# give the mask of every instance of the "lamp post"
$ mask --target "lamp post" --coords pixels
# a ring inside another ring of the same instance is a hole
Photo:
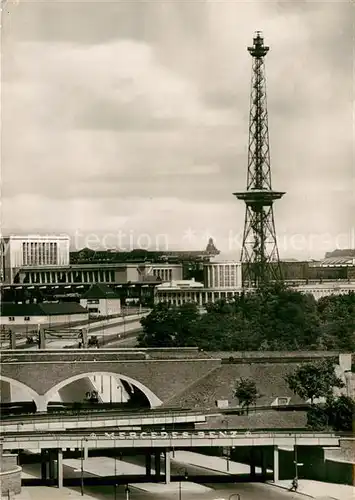
[[[127,484],[125,488],[126,500],[130,500],[129,499],[130,490],[128,485]]]
[[[183,499],[182,498],[182,482],[180,479],[179,484],[179,500]],[[188,478],[188,474],[186,468],[185,470],[184,476],[185,482]]]
[[[114,458],[114,478],[115,482],[114,487],[114,499],[117,500],[117,486],[118,486],[116,482],[117,471],[116,460],[116,455]]]
[[[81,487],[81,496],[84,496],[84,454],[83,439],[81,442],[81,474],[80,479],[81,479],[80,483]]]
[[[84,445],[84,441],[87,441],[87,438],[82,438],[81,441],[81,474],[80,478],[81,492],[81,496],[84,496]]]
[[[226,462],[227,468],[227,472],[229,472],[230,468],[230,449],[231,448],[227,447]],[[229,423],[227,419],[225,419],[221,421],[221,422],[226,424],[227,431],[229,428]]]

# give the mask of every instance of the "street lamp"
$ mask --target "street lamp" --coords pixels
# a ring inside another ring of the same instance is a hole
[[[127,484],[125,488],[126,500],[130,500],[129,499],[130,490],[128,485]]]
[[[179,484],[179,500],[183,499],[182,498],[182,483],[180,479]],[[184,476],[185,482],[188,478],[188,474],[186,468],[185,470]]]
[[[227,467],[227,471],[228,473],[230,469],[229,464],[230,466],[230,447],[227,447],[226,462]],[[227,431],[229,428],[229,423],[227,419],[223,419],[222,422],[223,423],[227,424],[226,425]],[[223,451],[222,449],[222,453],[223,455]]]
[[[81,496],[84,496],[84,447],[83,442],[88,440],[86,439],[88,438],[82,438],[81,441],[81,474],[80,478],[81,492]]]
[[[117,500],[117,486],[118,486],[116,482],[117,471],[116,460],[116,455],[115,453],[114,462],[114,478],[115,482],[114,487],[114,499]]]

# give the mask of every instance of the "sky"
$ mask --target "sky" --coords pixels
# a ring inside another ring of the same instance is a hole
[[[196,1],[192,0],[62,1],[2,0],[2,155],[1,182],[2,196],[1,227],[4,234],[70,234],[73,248],[100,248],[203,249],[211,236],[224,255],[238,260],[243,231],[245,206],[231,194],[246,188],[250,80],[252,59],[247,51],[256,30],[261,30],[270,49],[266,62],[270,144],[273,188],[287,193],[273,208],[281,258],[321,258],[327,250],[355,247],[355,168],[353,143],[354,125],[354,6],[348,1]]]

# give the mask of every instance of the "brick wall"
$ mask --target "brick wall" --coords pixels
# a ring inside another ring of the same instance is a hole
[[[121,374],[139,382],[148,388],[159,398],[164,401],[169,399],[209,373],[213,369],[220,365],[220,360],[206,359],[179,360],[175,359],[163,360],[149,360],[85,361],[81,362],[78,358],[77,362],[64,362],[57,360],[53,363],[30,363],[2,364],[1,373],[6,376],[15,379],[32,388],[39,394],[43,395],[58,383],[73,376],[86,373],[103,372]],[[96,354],[92,354],[93,359]]]
[[[3,472],[10,471],[14,469],[17,465],[17,455],[11,454],[4,454],[1,456],[0,465],[0,471]]]
[[[21,475],[22,467],[16,466],[12,471],[0,472],[0,482],[1,494],[4,498],[8,498],[8,493],[17,494],[21,493]]]

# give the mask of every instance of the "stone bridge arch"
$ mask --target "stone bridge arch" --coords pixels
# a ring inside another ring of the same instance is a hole
[[[103,371],[99,369],[90,371],[77,374],[66,378],[62,380],[48,390],[43,396],[43,403],[46,408],[48,404],[58,391],[64,387],[74,382],[90,376],[96,375],[112,377],[118,380],[123,380],[136,387],[145,395],[149,402],[151,408],[159,406],[163,404],[162,400],[150,389],[146,386],[137,380],[125,375],[115,372]]]
[[[39,394],[32,388],[20,381],[10,377],[0,374],[0,382],[6,382],[24,391],[26,391],[35,403],[37,408],[37,411],[43,411],[43,398],[44,397]]]

